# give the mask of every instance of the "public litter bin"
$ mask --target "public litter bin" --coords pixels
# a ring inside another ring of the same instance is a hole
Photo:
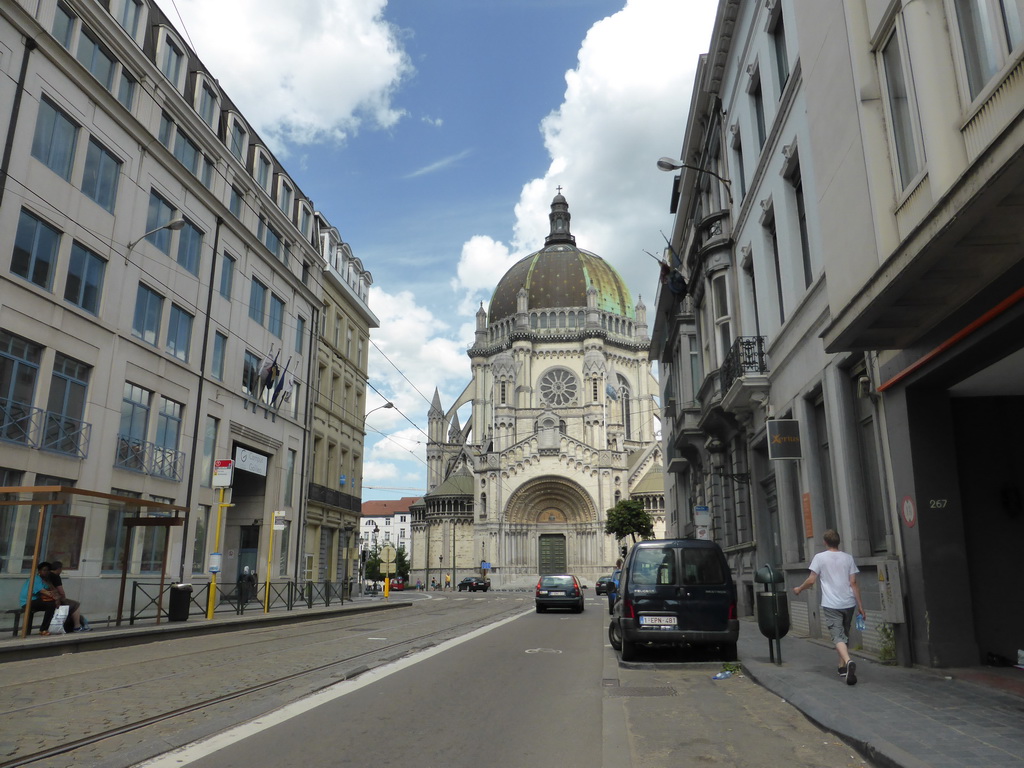
[[[755,572],[753,581],[764,585],[764,591],[756,594],[756,612],[759,629],[765,637],[769,639],[770,660],[775,661],[775,648],[772,641],[778,646],[779,663],[781,663],[781,646],[778,642],[787,634],[790,628],[790,620],[788,600],[784,587],[780,590],[778,586],[784,584],[785,578],[783,573],[767,564]]]
[[[191,584],[171,584],[168,611],[168,621],[186,621],[188,618],[191,599],[191,594],[193,589]]]

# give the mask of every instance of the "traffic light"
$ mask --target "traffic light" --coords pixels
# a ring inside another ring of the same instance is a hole
[[[627,547],[626,545],[622,545],[620,549],[620,550],[622,557],[625,557],[627,553]]]

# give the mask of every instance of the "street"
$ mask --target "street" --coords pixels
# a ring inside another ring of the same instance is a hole
[[[866,766],[853,750],[809,723],[799,712],[741,675],[713,681],[721,661],[678,659],[655,653],[623,667],[606,641],[606,599],[590,596],[584,614],[565,612],[534,613],[530,593],[446,593],[403,595],[414,604],[380,613],[146,644],[116,651],[95,651],[3,665],[4,765],[181,766],[212,766],[413,764],[423,768],[583,766],[661,766],[701,761],[740,766]],[[82,746],[74,751],[30,763],[19,762],[40,741],[37,725],[43,713],[55,730],[54,742],[150,718],[154,722]],[[215,693],[238,691],[237,695],[202,706]],[[317,671],[277,682],[306,668]]]

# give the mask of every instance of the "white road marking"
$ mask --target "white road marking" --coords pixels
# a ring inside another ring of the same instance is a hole
[[[137,764],[132,768],[179,768],[263,731],[358,690],[393,674],[475,638],[533,612],[532,610],[499,621],[415,654],[371,670],[352,680],[343,681],[316,693],[300,701],[294,702],[254,720],[205,739],[197,741],[147,761]]]

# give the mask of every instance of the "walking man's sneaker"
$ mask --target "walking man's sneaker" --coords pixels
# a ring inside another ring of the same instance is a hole
[[[855,670],[856,666],[855,662],[851,661],[847,664],[846,673],[846,679],[847,685],[851,686],[856,684],[857,680]]]
[[[846,677],[847,675],[847,668],[845,665],[838,668],[837,672],[840,677]]]

